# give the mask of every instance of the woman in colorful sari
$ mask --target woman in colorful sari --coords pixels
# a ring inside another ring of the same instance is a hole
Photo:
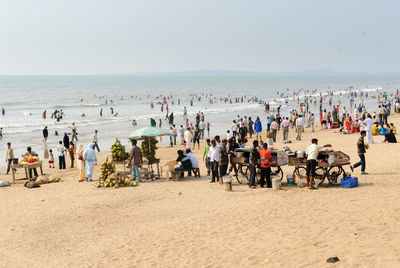
[[[84,151],[84,156],[86,172],[86,180],[88,181],[92,181],[92,177],[93,173],[94,165],[97,165],[97,160],[95,150],[94,151],[95,145],[93,144],[89,144],[88,148]]]
[[[79,182],[81,182],[85,180],[85,162],[83,158],[83,146],[80,144],[78,148],[78,150],[76,154],[77,162],[77,166],[80,171]]]

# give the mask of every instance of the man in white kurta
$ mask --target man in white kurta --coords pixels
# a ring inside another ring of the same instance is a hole
[[[374,124],[370,114],[369,113],[367,117],[364,121],[365,128],[367,139],[367,143],[374,143],[372,135],[372,130],[373,124]]]

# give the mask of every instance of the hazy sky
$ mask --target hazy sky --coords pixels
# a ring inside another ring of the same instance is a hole
[[[196,0],[16,0],[0,0],[0,74],[103,74],[145,72],[168,72],[198,70],[228,70],[274,72],[299,71],[314,69],[329,69],[339,71],[372,72],[400,72],[400,0],[394,0]]]

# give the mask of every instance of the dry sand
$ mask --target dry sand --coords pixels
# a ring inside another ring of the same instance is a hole
[[[352,174],[359,177],[359,188],[345,189],[324,185],[317,190],[284,186],[283,190],[261,189],[250,190],[246,185],[233,184],[233,192],[225,192],[220,184],[209,184],[207,177],[176,182],[165,180],[140,184],[137,188],[95,188],[93,183],[78,183],[78,172],[75,168],[64,171],[44,169],[46,173],[62,174],[63,182],[45,185],[37,189],[28,189],[22,186],[22,180],[10,187],[0,188],[1,211],[0,262],[1,267],[162,267],[378,267],[400,267],[400,224],[399,144],[382,144],[383,137],[375,137],[375,141],[366,154],[368,175],[362,176],[359,169]],[[313,133],[307,128],[300,143],[295,141],[290,146],[292,150],[303,149],[309,144],[312,137],[319,137],[320,144],[331,143],[335,149],[349,154],[354,162],[358,160],[356,145],[359,134],[338,135],[326,130]],[[175,158],[177,148],[159,148],[158,155],[164,162]],[[326,258],[338,256],[341,262],[334,264],[326,263]],[[400,127],[400,117],[391,115],[390,120]],[[293,167],[284,167],[285,174],[293,171]],[[1,175],[0,179],[11,180],[9,176]],[[200,160],[202,151],[194,150]],[[99,171],[96,167],[94,178],[98,178]],[[294,140],[294,131],[290,130],[290,138]],[[278,141],[282,141],[282,133],[278,133]],[[201,174],[205,174],[203,162]],[[104,160],[105,154],[101,154],[100,158]],[[278,142],[276,147],[283,146]]]

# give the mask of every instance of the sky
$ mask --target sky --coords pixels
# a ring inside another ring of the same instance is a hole
[[[42,75],[127,74],[141,72],[173,72],[203,70],[223,70],[269,72],[296,72],[321,69],[345,72],[400,72],[400,31],[399,0],[368,1],[364,0],[70,0],[0,0],[0,75]]]

